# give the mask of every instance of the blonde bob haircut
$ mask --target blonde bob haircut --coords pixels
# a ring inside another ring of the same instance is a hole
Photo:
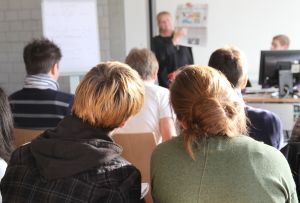
[[[80,83],[76,90],[72,112],[75,115],[91,125],[95,127],[103,128],[110,131],[118,127],[129,118],[129,117],[138,113],[142,106],[144,101],[144,87],[143,82],[137,72],[127,65],[119,62],[106,62],[97,65],[88,72]]]
[[[170,100],[179,121],[183,126],[183,132],[185,147],[188,154],[193,158],[194,158],[192,146],[194,142],[202,138],[206,137],[206,138],[215,136],[232,137],[243,134],[247,134],[246,119],[244,108],[242,101],[238,96],[225,76],[220,72],[208,66],[189,65],[182,68],[179,72],[170,88]]]

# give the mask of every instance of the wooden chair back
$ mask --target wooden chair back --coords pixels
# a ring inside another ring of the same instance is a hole
[[[28,129],[18,128],[14,128],[14,134],[15,146],[18,147],[24,144],[29,142],[33,139],[39,135],[44,132],[44,130],[34,129]]]
[[[150,184],[150,162],[152,153],[155,148],[157,144],[155,140],[155,135],[152,131],[151,133],[145,133],[123,134],[116,134],[111,137],[114,141],[114,142],[122,146],[123,148],[122,156],[140,170],[142,177],[142,182],[146,182]],[[151,203],[152,201],[151,194],[150,190],[145,198],[145,199],[147,203]]]

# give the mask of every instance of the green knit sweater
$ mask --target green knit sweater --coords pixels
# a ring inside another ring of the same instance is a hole
[[[194,145],[194,150],[195,160],[191,160],[184,148],[183,136],[180,136],[167,142],[160,144],[155,150],[152,155],[151,164],[151,173],[152,195],[155,203],[197,203],[204,202],[215,203],[219,202],[226,203],[254,203],[259,202],[263,203],[276,202],[280,203],[289,202],[298,202],[295,186],[289,166],[283,155],[276,149],[256,141],[249,137],[245,136],[240,136],[232,138],[227,138],[217,137],[205,139]]]

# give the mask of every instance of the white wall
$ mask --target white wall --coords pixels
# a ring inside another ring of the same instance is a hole
[[[198,64],[207,64],[210,54],[216,49],[226,45],[236,45],[246,53],[249,63],[249,76],[252,82],[257,82],[258,78],[259,61],[260,57],[260,51],[269,49],[273,35],[280,34],[286,34],[290,37],[291,43],[290,49],[300,49],[300,28],[299,24],[300,14],[299,10],[300,6],[300,0],[289,0],[285,1],[281,0],[253,0],[249,1],[243,0],[228,0],[224,1],[216,0],[189,0],[188,2],[195,3],[208,3],[208,38],[207,47],[195,48],[193,49],[195,61]],[[156,0],[156,13],[157,13],[165,9],[175,15],[176,7],[179,4],[187,2],[183,0]]]
[[[125,22],[125,29],[126,51],[126,56],[130,50],[131,49],[135,47],[141,48],[150,47],[149,42],[149,30],[148,9],[148,0],[124,0]]]

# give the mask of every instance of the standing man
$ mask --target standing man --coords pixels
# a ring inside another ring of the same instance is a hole
[[[71,114],[71,109],[73,102],[73,95],[58,91],[59,86],[58,85],[57,80],[59,76],[59,63],[62,56],[60,48],[50,40],[43,38],[41,39],[34,39],[26,45],[23,51],[23,57],[26,69],[27,75],[25,79],[23,89],[12,94],[9,98],[14,120],[15,127],[20,128],[36,128],[40,129],[53,128],[67,115]]]
[[[187,34],[185,29],[181,29],[177,31],[174,31],[171,14],[166,11],[161,11],[157,16],[157,22],[159,29],[159,35],[154,37],[152,40],[152,51],[154,52],[159,63],[158,79],[159,85],[165,87],[169,88],[169,81],[172,77],[172,73],[178,68],[185,65],[194,63],[193,59],[192,48],[178,45],[180,38]]]
[[[281,34],[279,35],[277,35],[273,37],[271,46],[271,50],[288,50],[289,48],[290,41],[288,36]]]

